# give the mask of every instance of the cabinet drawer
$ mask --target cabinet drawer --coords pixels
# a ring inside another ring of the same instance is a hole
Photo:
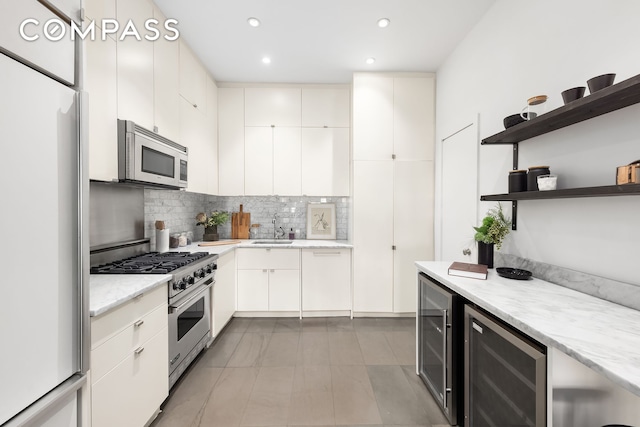
[[[91,351],[91,363],[93,383],[99,381],[102,377],[130,354],[168,325],[168,317],[167,306],[166,303],[158,307],[150,313],[144,316],[114,336],[104,342]]]
[[[239,249],[237,255],[237,270],[260,269],[288,269],[299,270],[300,266],[300,249],[273,249],[268,248],[264,249]]]
[[[139,320],[145,315],[157,307],[162,304],[167,304],[168,297],[167,284],[156,288],[133,299],[110,311],[101,315],[91,319],[91,333],[92,349],[95,348],[106,340]]]
[[[142,350],[137,354],[132,350],[128,357],[101,379],[94,383],[92,387],[92,427],[98,427],[129,426],[133,427],[142,426],[152,417],[168,394],[168,328],[164,328],[141,346]]]

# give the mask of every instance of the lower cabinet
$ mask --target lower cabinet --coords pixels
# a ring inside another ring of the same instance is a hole
[[[302,283],[302,313],[316,311],[351,311],[351,249],[303,249],[301,259]]]
[[[168,345],[167,286],[161,286],[126,303],[106,313],[91,319],[91,370],[92,374],[91,395],[91,415],[93,427],[122,426],[141,427],[154,417],[160,406],[168,395]]]
[[[236,308],[236,260],[235,251],[231,251],[218,257],[217,266],[216,279],[212,289],[212,337],[216,337],[232,317]]]
[[[300,311],[300,249],[257,249],[239,248],[237,252],[237,308],[238,312],[273,311]]]

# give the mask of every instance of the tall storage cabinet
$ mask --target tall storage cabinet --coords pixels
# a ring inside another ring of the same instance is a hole
[[[384,74],[356,73],[354,77],[353,111],[353,217],[354,269],[354,312],[415,313],[416,301],[415,260],[433,260],[434,162],[434,75],[425,73],[413,74]],[[373,259],[377,268],[370,268]]]

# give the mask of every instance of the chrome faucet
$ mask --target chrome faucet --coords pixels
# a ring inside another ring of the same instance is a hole
[[[276,219],[278,216],[277,212],[276,214],[275,212],[272,220],[273,228],[273,237],[274,239],[283,238],[285,234],[284,228],[280,227],[276,227]]]

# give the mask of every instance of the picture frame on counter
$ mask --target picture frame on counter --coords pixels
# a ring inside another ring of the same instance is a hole
[[[307,239],[315,239],[336,240],[336,207],[334,203],[309,203],[307,207]]]

